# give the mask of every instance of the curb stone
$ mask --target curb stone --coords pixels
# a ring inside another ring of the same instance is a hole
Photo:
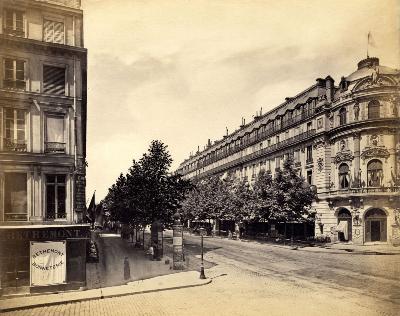
[[[96,300],[108,298],[120,297],[132,295],[152,293],[170,290],[174,290],[195,287],[206,285],[211,283],[213,279],[208,279],[201,283],[184,285],[180,286],[175,286],[163,288],[156,289],[142,290],[134,290],[128,291],[121,293],[112,293],[103,295],[103,289],[96,289],[96,292],[100,292],[96,295],[91,296],[93,297],[73,298],[71,299],[63,298],[57,301],[49,302],[37,303],[35,304],[33,303],[21,306],[0,307],[0,313],[35,308],[65,304],[72,303],[83,302],[92,300]],[[8,301],[6,299],[4,302]]]

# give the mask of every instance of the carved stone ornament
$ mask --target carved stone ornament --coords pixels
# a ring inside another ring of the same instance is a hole
[[[324,165],[324,159],[322,158],[318,158],[317,161],[318,170],[320,173],[323,169]]]
[[[385,148],[381,147],[373,147],[369,148],[366,148],[360,155],[363,160],[371,158],[383,158],[387,160],[388,159],[390,155],[389,151]]]
[[[326,146],[325,141],[324,139],[318,139],[314,141],[313,147],[316,149],[323,147],[325,147]]]
[[[352,161],[354,158],[354,156],[350,150],[346,150],[348,151],[342,151],[338,152],[334,158],[335,163],[338,164],[342,162],[348,161]]]
[[[360,82],[354,87],[353,91],[363,90],[364,89],[377,87],[386,86],[392,86],[396,84],[386,76],[380,76],[378,73],[374,72],[371,76],[366,78]]]

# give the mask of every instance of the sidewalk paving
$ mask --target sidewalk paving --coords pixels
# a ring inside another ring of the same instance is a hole
[[[84,291],[74,291],[43,295],[37,295],[4,299],[0,300],[0,313],[8,311],[12,311],[30,308],[78,302],[92,300],[131,295],[155,292],[176,289],[200,286],[211,283],[212,279],[199,279],[199,271],[187,271],[153,278],[139,281],[130,282],[125,285],[95,289]]]
[[[298,242],[293,242],[293,246],[288,239],[285,244],[279,243],[268,240],[254,239],[248,239],[244,238],[239,240],[233,239],[229,239],[226,237],[215,236],[213,237],[205,237],[208,238],[217,238],[224,239],[230,242],[240,242],[253,243],[261,245],[268,245],[274,247],[297,250],[299,251],[320,252],[336,254],[348,254],[371,255],[400,255],[400,246],[396,247],[389,244],[379,243],[375,244],[359,245],[354,244],[350,243],[337,243],[315,244],[312,246],[307,244],[303,244]],[[187,232],[185,232],[186,235],[191,235]]]

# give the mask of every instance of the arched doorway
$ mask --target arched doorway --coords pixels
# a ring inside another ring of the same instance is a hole
[[[365,215],[365,242],[373,242],[377,241],[386,242],[387,240],[387,217],[386,213],[382,210],[377,208],[374,208],[367,211]]]
[[[349,210],[345,208],[341,208],[339,211],[337,216],[338,220],[337,232],[338,234],[338,240],[344,242],[351,241],[352,239],[352,218],[351,214]]]

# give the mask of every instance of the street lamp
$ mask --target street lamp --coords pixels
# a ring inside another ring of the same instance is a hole
[[[204,273],[204,269],[203,256],[203,238],[206,230],[202,227],[198,230],[200,230],[201,240],[201,262],[200,275],[200,279],[206,279],[206,277]]]

